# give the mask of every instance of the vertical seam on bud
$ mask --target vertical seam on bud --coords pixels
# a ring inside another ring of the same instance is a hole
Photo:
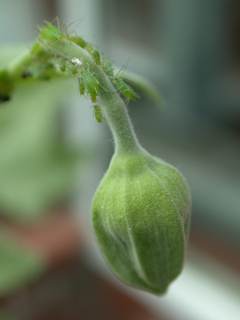
[[[145,164],[149,170],[153,175],[155,177],[157,177],[157,181],[160,186],[162,184],[160,183],[159,182],[159,178],[156,174],[146,162]],[[169,256],[167,252],[166,260],[166,264],[167,278],[169,278]],[[168,244],[167,241],[168,243],[165,230],[164,231],[164,243],[167,244]],[[157,235],[158,233],[158,229],[156,225],[154,225],[154,230]],[[166,247],[166,246],[167,245],[163,246]]]
[[[146,282],[146,283],[150,285],[150,287],[154,288],[155,283],[154,285],[150,280],[149,282],[148,277],[145,273],[144,271],[145,276],[144,279]],[[139,180],[137,180],[139,186],[140,186],[138,190],[139,190],[139,195],[143,195],[142,194],[141,189],[141,184]],[[154,225],[154,230],[155,228],[154,232],[157,233],[158,233],[158,228],[157,230],[156,225]],[[157,279],[158,276],[157,271],[154,272]],[[166,236],[164,240],[166,243],[165,239],[166,241]],[[139,197],[142,198],[141,196]],[[141,263],[140,264],[141,266]]]
[[[147,283],[148,283],[146,275],[143,269],[139,260],[138,253],[136,247],[134,238],[132,237],[128,219],[127,217],[127,213],[126,206],[124,203],[124,209],[125,213],[124,215],[127,227],[127,232],[131,246],[130,245],[131,250],[131,254],[132,260],[134,267],[134,269],[137,274],[140,278],[141,279]],[[125,178],[124,187],[124,196],[126,200],[127,198],[127,187],[126,189],[127,183],[126,185],[127,178]]]

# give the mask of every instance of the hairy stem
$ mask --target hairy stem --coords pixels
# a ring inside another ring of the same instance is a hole
[[[8,67],[8,71],[10,76],[15,80],[17,80],[25,70],[28,65],[31,65],[33,57],[30,51],[27,51],[19,57],[16,58]]]
[[[132,125],[130,118],[129,118],[125,104],[118,94],[114,90],[114,88],[108,88],[112,90],[111,91],[103,93],[100,96],[101,103],[105,117],[109,125],[113,135],[116,147],[116,152],[130,152],[134,150],[139,149],[139,144]]]
[[[134,150],[138,150],[140,147],[129,117],[127,111],[126,106],[124,102],[116,91],[110,80],[99,66],[95,64],[92,58],[85,50],[73,43],[67,40],[60,40],[48,44],[50,50],[55,54],[60,55],[64,58],[70,60],[74,58],[80,59],[83,63],[87,64],[92,71],[97,75],[100,85],[102,89],[98,98],[101,106],[102,106],[104,115],[112,132],[114,139],[116,147],[116,152],[130,152]]]

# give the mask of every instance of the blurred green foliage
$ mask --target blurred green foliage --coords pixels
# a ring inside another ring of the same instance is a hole
[[[13,315],[8,312],[6,312],[2,310],[0,312],[0,319],[3,320],[17,320],[17,318]]]
[[[16,219],[25,221],[34,219],[45,210],[68,196],[71,192],[76,181],[76,174],[80,158],[80,153],[78,149],[72,147],[66,142],[64,129],[64,125],[61,121],[64,112],[63,107],[64,105],[62,101],[69,95],[69,87],[66,80],[37,81],[26,79],[18,85],[11,100],[0,105],[0,191],[0,207],[5,214]]]
[[[15,223],[20,223],[38,222],[37,218],[50,211],[51,207],[63,202],[70,197],[78,178],[77,174],[81,158],[79,146],[72,146],[67,138],[64,122],[64,116],[67,111],[65,103],[71,92],[72,83],[66,80],[39,81],[28,79],[24,79],[18,83],[14,89],[14,93],[10,101],[0,104],[0,215]],[[19,243],[17,238],[2,225],[0,229],[0,296],[4,296],[34,279],[44,270],[44,263],[38,255]],[[0,50],[0,71],[18,55],[23,53],[23,48],[7,49]],[[12,319],[8,315],[0,314],[0,319]]]
[[[38,255],[27,249],[22,245],[18,243],[16,239],[12,238],[2,227],[0,230],[0,296],[5,295],[24,284],[27,281],[34,279],[38,274],[44,270],[44,263]]]
[[[15,47],[13,46],[11,46],[1,47],[0,56],[0,69],[4,68],[16,58],[21,55],[25,53],[27,49],[25,45],[21,45],[20,47],[19,45]]]

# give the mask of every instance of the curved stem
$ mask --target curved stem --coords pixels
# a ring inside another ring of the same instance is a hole
[[[113,135],[116,148],[116,152],[132,152],[140,149],[140,145],[138,141],[135,133],[124,102],[121,98],[110,80],[103,71],[101,67],[95,63],[89,53],[71,41],[66,39],[58,39],[60,40],[42,41],[42,51],[46,50],[54,56],[61,56],[65,59],[71,61],[77,57],[82,63],[87,65],[94,73],[97,77],[102,89],[98,97],[102,107],[104,115],[108,123]],[[34,61],[34,54],[31,52],[26,52],[15,60],[8,68],[8,71],[11,77],[15,80],[21,77],[22,72]]]
[[[116,152],[130,152],[138,150],[140,146],[132,125],[130,118],[129,118],[125,104],[116,92],[114,92],[114,88],[109,87],[110,91],[100,95],[101,105],[103,109],[103,112],[111,130],[113,135],[116,147]]]
[[[32,57],[31,52],[27,51],[25,53],[13,60],[13,62],[7,67],[9,74],[12,78],[16,80],[17,78],[21,77],[21,73],[25,70],[28,65],[31,65],[32,61]]]
[[[63,41],[56,41],[50,44],[50,48],[49,49],[53,51],[53,53],[60,55],[70,60],[74,58],[79,58],[83,63],[87,63],[90,69],[94,71],[98,78],[100,84],[103,89],[101,90],[99,98],[101,106],[102,106],[104,115],[108,123],[113,135],[116,147],[116,152],[130,152],[135,151],[140,149],[140,146],[136,136],[132,125],[124,102],[116,91],[114,87],[109,79],[98,65],[96,65],[89,54],[85,50],[71,42],[67,40]]]

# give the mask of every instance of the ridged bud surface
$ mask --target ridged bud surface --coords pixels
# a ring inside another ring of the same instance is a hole
[[[144,151],[140,152],[114,155],[109,168],[96,192],[93,203],[93,225],[100,248],[107,262],[116,276],[125,283],[134,287],[157,294],[161,294],[165,292],[170,282],[176,278],[182,270],[189,226],[191,201],[188,187],[185,180],[178,170],[165,162],[150,155]]]

